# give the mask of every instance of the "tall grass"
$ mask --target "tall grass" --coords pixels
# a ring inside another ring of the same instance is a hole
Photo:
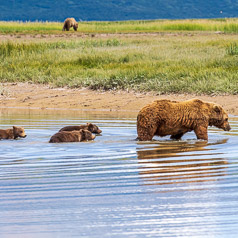
[[[191,20],[164,20],[142,21],[131,21],[109,22],[79,22],[79,27],[78,32],[83,33],[129,33],[152,32],[175,31],[217,31],[233,33],[238,33],[238,18],[229,18],[227,19],[213,19]],[[40,33],[45,34],[61,34],[62,27],[63,23],[57,22],[0,22],[0,33],[11,33],[36,34]],[[64,34],[68,34],[65,31]]]
[[[62,29],[61,24],[58,22],[25,22],[15,21],[17,22],[9,21],[10,22],[5,21],[1,21],[0,24],[0,32],[3,33],[38,33],[45,32],[43,33],[49,32],[47,33],[56,32]]]
[[[238,55],[238,43],[234,42],[236,43],[232,43],[228,46],[227,46],[226,50],[228,55],[234,56],[232,55]]]
[[[107,40],[96,40],[98,41],[91,40],[63,42],[64,41],[56,42],[49,42],[32,43],[34,42],[27,43],[21,42],[21,43],[9,41],[1,43],[0,46],[0,56],[4,58],[11,55],[18,56],[26,54],[28,55],[34,53],[42,53],[47,50],[54,49],[73,49],[81,47],[109,47],[116,46],[120,45],[120,42],[116,39],[109,39]]]
[[[236,43],[236,35],[219,35],[215,34],[203,35],[175,35],[162,35],[159,37],[156,35],[125,36],[121,36],[116,39],[113,35],[100,38],[85,38],[70,40],[57,40],[50,42],[23,42],[19,40],[0,43],[0,82],[29,82],[49,84],[59,86],[80,87],[84,86],[93,89],[102,89],[106,90],[117,89],[131,89],[139,91],[154,91],[160,94],[165,93],[189,93],[208,94],[221,93],[238,94],[238,62],[235,54],[230,54],[227,49]]]

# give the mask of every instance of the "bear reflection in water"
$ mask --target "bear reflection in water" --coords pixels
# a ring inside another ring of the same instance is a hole
[[[197,141],[192,144],[185,141],[175,142],[170,141],[161,143],[161,144],[151,148],[146,148],[137,151],[138,160],[141,177],[146,181],[146,185],[152,185],[157,184],[161,185],[165,184],[184,183],[198,182],[216,180],[218,176],[224,176],[224,170],[227,166],[228,162],[224,159],[219,157],[214,151],[208,147],[215,145],[227,143],[227,139],[226,139],[213,143],[208,143],[205,141]],[[215,158],[211,155],[216,155]]]

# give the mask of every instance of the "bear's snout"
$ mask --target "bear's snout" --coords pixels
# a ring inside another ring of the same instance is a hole
[[[97,131],[97,135],[98,134],[102,133],[102,130],[98,129]]]
[[[24,133],[20,133],[22,134],[18,134],[18,137],[25,138],[27,135]]]
[[[230,131],[231,129],[230,125],[228,124],[227,124],[224,129],[226,131]]]

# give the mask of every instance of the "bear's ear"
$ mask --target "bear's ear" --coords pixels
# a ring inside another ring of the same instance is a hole
[[[13,130],[17,130],[17,127],[15,126],[13,126]]]
[[[87,123],[89,129],[93,129],[93,124],[91,123]]]
[[[82,135],[85,135],[85,130],[83,129],[79,130],[81,131]]]
[[[220,113],[221,111],[220,107],[218,105],[214,105],[213,108],[215,112]]]

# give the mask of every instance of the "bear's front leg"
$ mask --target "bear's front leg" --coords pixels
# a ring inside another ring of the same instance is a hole
[[[154,135],[148,132],[149,131],[144,131],[138,130],[138,135],[137,139],[140,141],[151,141]]]
[[[199,126],[195,128],[194,131],[197,137],[197,139],[209,140],[208,139],[207,127],[205,126]]]
[[[141,141],[151,141],[153,138],[155,134],[156,130],[157,129],[155,125],[148,125],[148,127],[143,127],[137,126],[137,132],[138,136],[137,139]]]

